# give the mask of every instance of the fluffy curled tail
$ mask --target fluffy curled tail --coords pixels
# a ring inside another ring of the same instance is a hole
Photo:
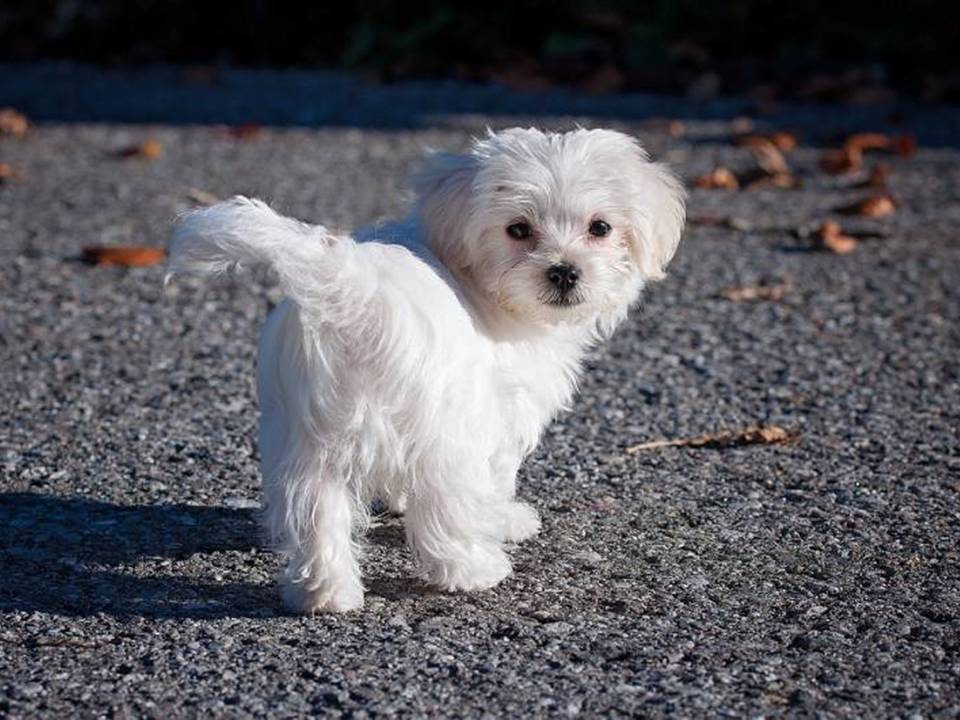
[[[266,266],[275,271],[285,294],[299,304],[308,303],[317,289],[318,273],[323,274],[326,256],[334,246],[353,243],[349,238],[338,238],[321,226],[313,226],[278,214],[261,201],[239,196],[189,214],[180,219],[174,228],[169,247],[166,281],[176,274],[189,274],[202,276],[219,275],[238,269]]]

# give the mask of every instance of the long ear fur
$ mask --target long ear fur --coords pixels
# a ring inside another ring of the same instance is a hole
[[[639,156],[636,160],[634,187],[637,220],[635,229],[634,256],[640,270],[647,279],[654,280],[664,278],[665,268],[675,253],[681,237],[685,220],[686,191],[673,173],[663,165],[647,161],[644,153],[637,148]]]
[[[467,254],[468,250],[464,244],[464,232],[470,213],[469,201],[474,180],[478,169],[479,161],[475,155],[459,155],[439,152],[430,155],[413,178],[413,184],[417,197],[417,210],[431,248],[448,268],[463,267],[468,263]]]

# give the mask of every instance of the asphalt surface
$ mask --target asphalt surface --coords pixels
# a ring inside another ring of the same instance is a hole
[[[425,145],[460,149],[478,127],[511,123],[493,113],[409,129],[269,128],[244,141],[210,125],[41,124],[21,140],[0,140],[0,157],[24,175],[0,188],[0,715],[15,717],[345,716],[505,717],[696,716],[956,717],[960,712],[960,383],[959,379],[960,153],[946,144],[923,146],[913,159],[892,158],[891,188],[903,206],[888,218],[843,221],[847,228],[877,232],[847,257],[813,251],[795,231],[868,192],[817,170],[816,128],[790,157],[804,185],[798,190],[692,191],[690,215],[734,215],[751,223],[749,231],[691,224],[667,280],[650,288],[642,306],[607,346],[591,354],[575,408],[554,423],[520,473],[520,494],[543,513],[543,533],[515,550],[515,574],[496,589],[472,595],[437,594],[414,581],[399,519],[385,517],[372,532],[364,567],[369,589],[363,611],[339,617],[286,615],[272,581],[280,562],[262,545],[255,519],[259,493],[253,372],[257,332],[278,291],[260,278],[254,288],[231,281],[212,287],[181,279],[164,292],[160,269],[91,268],[76,257],[90,243],[163,245],[172,217],[191,206],[197,190],[221,197],[240,192],[260,196],[289,214],[344,229],[395,215],[402,207],[402,179]],[[650,122],[602,122],[637,133],[656,157],[672,162],[688,180],[720,163],[749,168],[750,154],[731,143],[729,121],[688,119],[681,138]],[[633,442],[737,428],[760,421],[799,432],[793,445],[624,452]],[[780,302],[732,302],[721,297],[724,288],[786,277],[794,287]],[[115,152],[148,137],[160,139],[164,153],[157,160],[119,159]],[[936,127],[936,113],[913,118],[922,127]],[[544,127],[568,127],[571,119],[543,118]]]

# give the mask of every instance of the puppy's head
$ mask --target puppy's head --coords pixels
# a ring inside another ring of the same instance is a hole
[[[624,314],[646,281],[660,279],[679,242],[684,219],[684,193],[678,181],[664,167],[650,162],[645,152],[631,137],[609,130],[578,130],[561,134],[528,129],[511,129],[475,142],[471,152],[464,155],[436,154],[430,158],[416,179],[419,213],[432,247],[445,265],[495,308],[522,321],[541,324],[596,323],[609,330]]]

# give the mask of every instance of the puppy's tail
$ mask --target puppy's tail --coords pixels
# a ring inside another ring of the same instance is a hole
[[[323,261],[333,247],[353,244],[350,239],[334,236],[321,226],[313,226],[278,214],[261,201],[240,196],[185,215],[179,220],[173,231],[168,251],[168,261],[165,283],[177,274],[214,276],[245,268],[265,266],[275,270],[284,293],[299,304],[308,303],[316,290],[318,277],[329,264]]]

